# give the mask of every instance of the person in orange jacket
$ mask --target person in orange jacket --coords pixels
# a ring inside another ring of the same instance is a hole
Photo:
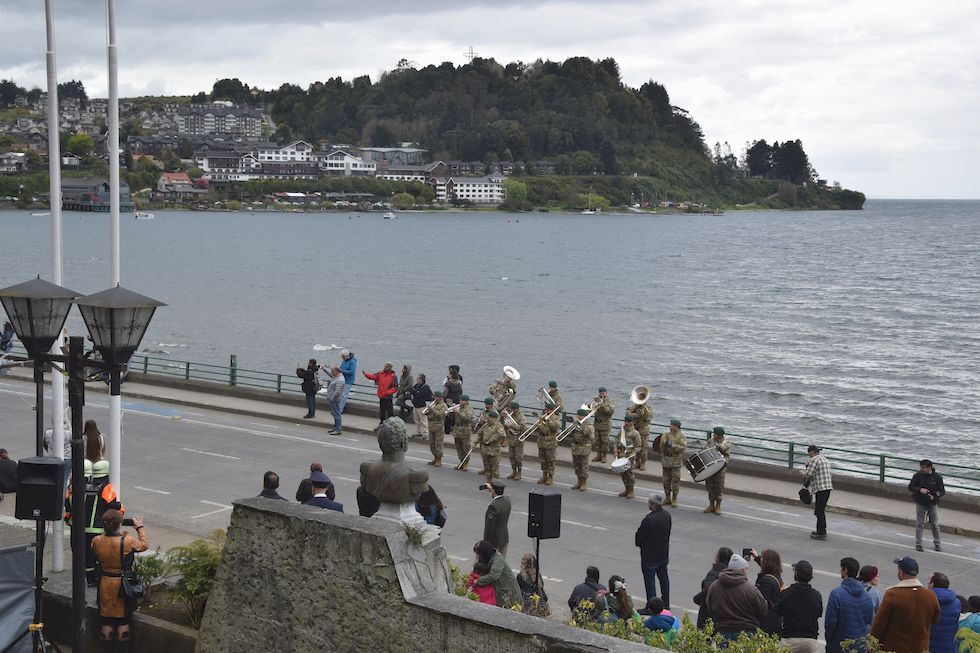
[[[103,532],[102,517],[108,509],[115,509],[124,514],[124,508],[115,489],[109,481],[109,461],[102,459],[93,463],[86,458],[85,463],[85,527],[86,579],[89,586],[98,585],[97,559],[91,545],[92,540]],[[72,508],[71,485],[66,489],[65,508],[65,522],[72,524]]]
[[[364,372],[363,373],[366,378],[375,382],[377,386],[377,394],[379,398],[379,414],[380,420],[379,425],[393,415],[393,396],[396,394],[398,386],[397,376],[393,370],[393,363],[387,362],[382,370],[375,374]]]

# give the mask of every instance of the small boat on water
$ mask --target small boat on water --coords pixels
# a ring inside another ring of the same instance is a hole
[[[154,214],[152,213],[139,211],[135,211],[134,218],[137,220],[150,220],[155,218]]]
[[[393,212],[389,211],[383,214],[383,218],[386,220],[390,220],[397,219],[397,217]]]

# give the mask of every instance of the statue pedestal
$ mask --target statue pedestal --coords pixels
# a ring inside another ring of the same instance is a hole
[[[373,515],[373,518],[383,519],[400,522],[415,527],[422,528],[427,525],[424,519],[415,508],[414,502],[409,502],[401,504],[397,504],[386,502],[381,502],[378,512]]]

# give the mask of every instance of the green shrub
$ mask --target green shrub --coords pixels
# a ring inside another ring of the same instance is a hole
[[[175,547],[167,552],[166,575],[180,575],[173,589],[174,595],[183,602],[188,615],[194,627],[199,627],[205,610],[207,600],[212,589],[226,536],[224,529],[217,529],[203,539],[196,540],[188,545]]]

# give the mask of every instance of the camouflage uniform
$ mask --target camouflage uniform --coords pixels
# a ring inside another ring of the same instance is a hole
[[[444,420],[446,413],[447,407],[442,398],[434,399],[428,414],[429,419],[428,423],[430,451],[434,459],[427,464],[440,467],[443,454],[444,436]]]
[[[516,382],[505,374],[502,379],[498,379],[488,389],[488,394],[492,397],[498,396],[502,392],[508,391],[505,400],[501,405],[496,405],[496,400],[494,408],[499,411],[508,407],[511,401],[516,397],[517,387]]]
[[[626,441],[625,447],[618,439],[616,445],[616,453],[617,457],[629,457],[635,453],[639,448],[643,446],[641,437],[628,421],[624,426],[624,434]],[[635,478],[632,468],[621,474],[625,490],[618,495],[627,498],[633,498],[634,494]]]
[[[452,430],[455,446],[459,460],[462,461],[468,452],[471,438],[474,413],[472,406],[467,402],[460,404]],[[464,471],[468,470],[468,460],[461,465],[460,469]]]
[[[563,400],[560,394],[556,388],[549,388],[548,393],[550,399],[559,409],[558,413],[561,414],[564,408]]]
[[[520,408],[511,408],[507,410],[517,424],[517,427],[513,429],[505,426],[505,432],[507,440],[509,444],[509,458],[512,469],[511,474],[506,478],[516,480],[521,479],[524,450],[524,442],[520,441],[519,437],[527,427],[526,422]]]
[[[571,451],[577,482],[571,489],[586,490],[586,485],[589,473],[589,459],[592,449],[594,431],[592,425],[586,421],[580,424],[576,418],[576,423],[570,434],[571,442]]]
[[[653,411],[645,404],[639,405],[631,404],[627,410],[627,414],[635,415],[633,425],[641,437],[644,444],[637,452],[635,460],[637,470],[645,470],[649,448],[650,424],[653,418]]]
[[[678,428],[677,432],[673,433],[669,430],[662,435],[661,440],[663,479],[663,484],[666,500],[671,506],[676,507],[680,481],[680,470],[683,463],[684,452],[687,442],[683,432]]]
[[[611,419],[614,413],[615,407],[607,396],[600,401],[597,405],[594,421],[597,454],[592,462],[605,462],[607,453],[609,452],[609,436],[611,428]]]
[[[726,471],[723,469],[705,480],[709,503],[704,512],[711,512],[715,514],[720,514],[720,507],[724,492],[725,475]],[[710,435],[707,442],[708,447],[715,447],[724,457],[727,462],[730,458],[731,445],[722,432],[719,439]]]
[[[560,429],[560,411],[556,411],[549,418],[542,420],[536,432],[538,451],[543,476],[536,482],[540,484],[553,485],[555,462],[557,444],[556,437]]]
[[[489,417],[486,422],[479,430],[474,445],[479,445],[484,467],[484,473],[488,484],[495,478],[499,478],[499,467],[500,443],[505,435],[504,429],[497,418]]]

